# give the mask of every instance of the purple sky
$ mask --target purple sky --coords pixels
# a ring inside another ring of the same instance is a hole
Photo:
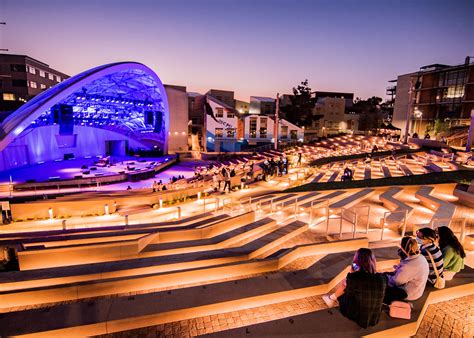
[[[384,97],[388,80],[395,79],[397,75],[417,70],[421,66],[433,63],[460,64],[468,54],[474,57],[474,0],[373,1],[353,0],[179,0],[168,1],[154,0],[0,0],[0,21],[7,21],[7,26],[0,26],[0,48],[8,48],[10,53],[25,54],[45,62],[57,69],[71,75],[100,64],[128,60],[142,62],[157,72],[164,83],[184,85],[191,91],[205,92],[211,88],[234,90],[238,99],[248,100],[250,95],[263,96],[275,96],[277,92],[290,94],[291,88],[307,77],[313,90],[353,92],[363,98],[375,95]]]

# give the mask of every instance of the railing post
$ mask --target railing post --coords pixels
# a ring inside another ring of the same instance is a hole
[[[407,220],[408,214],[408,210],[405,210],[405,215],[403,223],[402,233],[402,237],[404,237],[406,232]]]
[[[383,239],[386,223],[386,214],[388,213],[384,213],[384,216],[382,220],[381,229],[381,235],[380,240],[384,240]]]
[[[125,226],[128,226],[129,224],[129,216],[127,215],[125,215]]]
[[[67,230],[66,220],[63,220],[62,223],[62,230]]]
[[[177,208],[177,219],[180,220],[181,220],[181,208],[179,205]]]
[[[358,216],[356,212],[355,215],[353,227],[353,239],[355,239],[356,232],[357,228],[357,224]]]
[[[343,222],[344,208],[341,208],[340,223],[340,228],[339,239],[342,239],[342,230]]]
[[[467,221],[465,217],[464,219],[462,219],[461,227],[460,240],[460,241],[463,246],[463,243],[465,239],[466,222]]]
[[[370,221],[369,223],[370,215],[370,208],[371,208],[369,204],[367,212],[366,231],[366,235],[367,233],[368,235],[369,229]]]

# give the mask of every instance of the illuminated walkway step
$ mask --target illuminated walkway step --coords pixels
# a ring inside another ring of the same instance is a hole
[[[285,301],[328,292],[347,272],[348,266],[352,260],[354,251],[329,254],[305,270],[272,273],[268,275],[184,288],[140,295],[97,299],[91,302],[79,302],[54,306],[47,312],[42,309],[35,309],[18,312],[5,313],[0,324],[6,335],[44,332],[45,335],[61,334],[66,335],[71,333],[89,335],[133,329],[172,321],[176,318],[184,319],[204,315],[226,312]],[[396,255],[396,247],[374,250],[380,266],[391,265]],[[362,240],[326,244],[320,247],[331,253],[331,245],[338,250],[354,250],[355,245],[360,247]],[[32,325],[20,325],[19,316],[26,322],[31,317]],[[70,313],[82,313],[84,316],[75,316],[71,318]],[[271,257],[264,260],[269,262],[276,259]],[[201,274],[206,274],[204,269]],[[62,331],[50,331],[58,329]]]

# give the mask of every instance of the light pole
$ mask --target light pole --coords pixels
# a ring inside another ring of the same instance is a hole
[[[474,109],[472,109],[471,112],[471,119],[470,124],[467,141],[466,147],[466,151],[468,152],[471,151],[472,139],[472,138],[474,131]]]
[[[277,93],[276,100],[275,118],[274,127],[274,149],[277,150],[278,150],[278,142],[279,116],[279,93]]]
[[[409,104],[408,104],[406,116],[406,123],[404,139],[404,141],[405,145],[408,141],[408,136],[410,120],[412,114],[413,104],[412,96],[413,92],[413,79],[411,76],[410,81],[410,85],[408,93],[409,94],[408,101]]]
[[[8,51],[8,49],[4,48],[0,48],[0,51]],[[0,22],[0,25],[6,25],[6,22]]]

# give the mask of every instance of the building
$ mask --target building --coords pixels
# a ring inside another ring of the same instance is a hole
[[[69,78],[37,95],[3,119],[0,124],[0,171],[47,161],[100,156],[125,156],[137,150],[158,153],[172,151],[168,146],[170,136],[187,131],[182,129],[182,118],[170,124],[170,111],[168,107],[168,92],[173,103],[184,97],[184,105],[172,109],[173,113],[180,114],[187,110],[186,92],[179,88],[170,86],[167,93],[159,77],[149,68],[142,64],[133,62],[119,62],[95,67]],[[172,140],[170,144],[180,146],[181,142]],[[187,139],[185,135],[175,135]]]
[[[169,134],[167,148],[169,153],[184,152],[188,151],[188,135],[189,115],[188,96],[185,86],[169,85],[165,84],[164,87],[168,101],[169,113],[172,117],[169,121]]]
[[[252,115],[273,115],[275,114],[276,106],[276,100],[273,98],[267,97],[251,96],[250,99],[250,109],[249,113]]]
[[[441,130],[448,134],[460,128],[466,129],[470,122],[471,112],[474,108],[474,64],[468,56],[463,64],[454,66],[438,64],[424,66],[415,72],[397,76],[395,103],[392,123],[404,132],[408,121],[408,130],[410,134],[416,133],[422,136],[427,132],[433,137],[442,135]],[[410,88],[413,89],[410,95]]]
[[[199,93],[192,92],[188,92],[188,110],[189,114],[188,135],[188,144],[190,150],[199,151],[204,150],[206,145],[205,113],[204,112],[205,106],[206,96]]]
[[[358,130],[358,116],[353,112],[352,108],[354,96],[353,93],[329,92],[316,91],[314,92],[316,104],[313,110],[313,115],[315,118],[310,127],[305,128],[305,141],[308,142],[320,137],[342,133],[351,133]]]
[[[275,122],[273,116],[263,115],[258,116],[251,114],[244,117],[244,138],[249,146],[259,146],[275,142],[274,133]],[[278,139],[280,144],[303,142],[304,134],[304,129],[297,126],[283,119],[279,119]]]
[[[208,94],[205,97],[205,104],[204,108],[205,114],[206,142],[206,151],[211,152],[229,152],[240,151],[242,148],[244,132],[242,115],[232,106],[227,104]]]
[[[234,93],[233,91],[224,90],[216,89],[210,89],[207,93],[207,95],[211,96],[218,100],[219,101],[224,103],[228,106],[235,108],[235,104]]]
[[[249,114],[250,110],[250,103],[245,101],[237,100],[235,100],[235,102],[234,106],[237,111],[242,114]]]
[[[0,54],[0,112],[10,112],[15,110],[35,96],[70,77],[63,73],[49,67],[49,65],[25,55],[4,54]]]

